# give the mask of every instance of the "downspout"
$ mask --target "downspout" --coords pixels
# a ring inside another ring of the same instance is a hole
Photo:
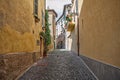
[[[77,30],[78,38],[77,42],[78,50],[78,57],[79,55],[79,51],[80,53],[79,48],[80,48],[79,41],[79,17],[77,15]]]
[[[76,0],[76,6],[77,18],[77,34],[78,34],[77,38],[78,38],[77,42],[78,52],[78,57],[79,55],[79,51],[80,53],[79,48],[80,48],[79,41],[79,17],[78,13],[79,15],[78,10],[78,0]]]

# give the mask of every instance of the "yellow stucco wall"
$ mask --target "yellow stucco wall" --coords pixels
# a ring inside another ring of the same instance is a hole
[[[44,14],[45,17],[45,0],[37,0],[39,1],[38,4],[38,17],[40,20],[40,21],[36,23],[35,22],[33,27],[35,38],[36,42],[38,40],[40,40],[39,34],[42,30],[43,32],[42,25],[43,27],[42,22],[42,10]],[[35,51],[39,52],[40,50],[40,46],[36,46],[35,49]],[[41,44],[44,45],[44,44],[45,43]],[[45,25],[45,22],[44,23]],[[43,52],[43,51],[42,50],[42,52]]]
[[[89,57],[105,62],[113,65],[118,66],[120,67],[120,34],[120,0],[83,0],[83,2],[80,17],[79,16],[80,20],[80,53]]]
[[[38,17],[39,17],[41,21],[37,23],[35,23],[34,17],[34,13],[33,6],[34,8],[33,1],[34,0],[0,0],[0,54],[14,52],[28,52],[39,51],[40,47],[39,49],[40,46],[36,45],[36,40],[39,40],[39,34],[42,30],[42,21],[41,23],[42,19],[41,11],[42,9],[44,13],[44,7],[45,1],[43,0],[38,0],[39,2],[38,11],[39,9]],[[33,33],[34,30],[34,35]]]
[[[33,34],[29,33],[25,32],[27,33],[21,34],[10,27],[8,26],[4,26],[4,28],[0,29],[0,53],[4,53],[15,52],[29,52],[34,50],[35,45],[33,44],[35,44],[35,40],[34,39]]]

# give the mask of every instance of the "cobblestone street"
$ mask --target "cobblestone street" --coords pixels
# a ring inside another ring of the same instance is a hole
[[[49,56],[45,58],[41,60],[40,60],[36,63],[25,73],[18,79],[20,80],[97,80],[96,78],[87,67],[81,59],[80,57],[79,57],[75,54],[69,51],[53,51],[48,55]]]

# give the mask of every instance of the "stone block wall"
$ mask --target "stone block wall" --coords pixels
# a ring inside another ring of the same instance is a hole
[[[120,80],[120,69],[111,65],[106,64],[95,60],[93,59],[91,59],[87,57],[80,55],[80,56],[87,65],[98,78],[100,80]]]
[[[35,55],[41,54],[37,52],[38,53],[35,52],[33,53],[16,53],[12,54],[14,53],[8,54],[0,55],[0,80],[13,80],[19,76],[21,74],[29,67],[40,58],[40,55],[39,58]]]

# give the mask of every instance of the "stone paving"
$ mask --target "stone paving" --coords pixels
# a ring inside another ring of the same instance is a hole
[[[47,56],[49,57],[43,58],[45,59],[40,60],[36,63],[25,73],[17,80],[98,80],[91,72],[86,66],[79,56],[78,56],[75,54],[69,51],[52,51],[54,52],[49,52],[51,53]]]

